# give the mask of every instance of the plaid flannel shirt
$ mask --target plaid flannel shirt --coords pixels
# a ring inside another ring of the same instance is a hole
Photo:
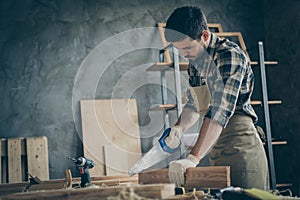
[[[194,87],[202,85],[203,83],[207,85],[211,95],[211,102],[207,113],[204,117],[209,118],[218,122],[224,127],[226,126],[231,116],[236,112],[241,112],[253,118],[254,123],[257,122],[257,116],[253,108],[250,103],[250,100],[254,85],[254,77],[249,60],[245,54],[238,45],[226,39],[222,39],[211,33],[211,40],[207,50],[208,55],[197,59],[195,64],[190,64],[188,70],[190,87]],[[189,90],[187,91],[188,101],[185,107],[197,111],[192,97]]]

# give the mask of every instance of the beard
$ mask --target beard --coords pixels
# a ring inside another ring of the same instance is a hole
[[[201,62],[201,60],[205,60],[203,59],[207,58],[208,54],[205,47],[205,45],[203,42],[199,44],[201,46],[199,51],[197,55],[195,56],[188,56],[186,57],[189,61],[191,64],[195,64],[199,62]]]
[[[185,57],[189,60],[189,63],[194,64],[201,63],[208,58],[208,54],[206,50],[204,50],[200,52],[196,55],[198,56]]]

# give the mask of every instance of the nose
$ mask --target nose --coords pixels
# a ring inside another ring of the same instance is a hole
[[[185,50],[179,50],[180,55],[184,57],[190,56],[189,55],[189,51]]]

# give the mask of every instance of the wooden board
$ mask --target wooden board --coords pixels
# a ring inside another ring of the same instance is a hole
[[[8,179],[10,183],[21,182],[22,180],[22,176],[21,157],[21,138],[13,138],[7,140],[8,152]]]
[[[158,199],[162,199],[166,198],[175,194],[175,184],[156,184],[154,185],[142,185],[120,186],[107,187],[93,188],[71,189],[54,190],[48,191],[30,192],[10,195],[2,197],[2,200],[30,200],[34,199],[55,200],[59,199],[62,200],[78,200],[87,199],[92,200],[105,199],[108,197],[119,197],[120,193],[126,195],[119,199],[138,199],[136,198],[130,198],[129,194],[138,195],[139,197],[148,198]]]
[[[35,176],[42,180],[49,180],[49,171],[48,150],[48,145],[47,138],[45,137],[30,137],[26,138],[27,153],[28,173],[30,174],[35,177]]]
[[[209,167],[202,167],[188,168],[185,177],[185,182],[184,186],[186,189],[190,189],[197,188],[195,189],[212,188],[224,188],[230,186],[230,166],[211,166]],[[139,174],[139,183],[142,184],[168,183],[169,183],[168,168],[158,170],[152,171],[146,171]]]
[[[127,174],[128,172],[129,167],[128,166],[128,156],[127,152],[121,150],[117,147],[113,145],[104,145],[105,163],[106,176],[107,175],[112,175]]]
[[[111,99],[107,100],[82,100],[80,103],[81,107],[82,129],[82,137],[84,149],[84,156],[94,160],[96,164],[94,168],[89,171],[92,176],[97,176],[106,175],[105,168],[104,145],[113,145],[125,153],[127,153],[128,161],[128,166],[129,168],[134,165],[141,156],[141,144],[139,131],[138,116],[137,108],[135,99]],[[117,158],[120,156],[111,154],[108,156]]]
[[[23,192],[25,188],[28,188],[28,192],[29,191],[44,190],[58,189],[62,189],[66,187],[68,183],[67,184],[66,179],[50,179],[52,180],[43,181],[39,184],[33,185],[30,187],[28,187],[30,183],[28,182],[12,183],[0,184],[0,197],[6,195],[13,194],[19,192]],[[138,182],[138,178],[137,176],[133,176],[131,177],[127,175],[120,175],[118,176],[109,176],[91,177],[91,181],[93,185],[96,185],[104,187],[111,186],[117,186],[127,184],[125,185],[132,184],[137,184]],[[74,185],[78,184],[79,186],[81,177],[76,177],[71,179]]]

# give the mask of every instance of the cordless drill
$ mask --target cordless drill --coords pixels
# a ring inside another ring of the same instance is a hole
[[[74,157],[68,157],[68,159],[72,160],[78,167],[80,171],[81,177],[81,182],[80,186],[82,187],[86,187],[90,185],[91,185],[90,175],[88,171],[88,169],[90,169],[94,167],[95,165],[94,161],[84,157],[72,158]]]

